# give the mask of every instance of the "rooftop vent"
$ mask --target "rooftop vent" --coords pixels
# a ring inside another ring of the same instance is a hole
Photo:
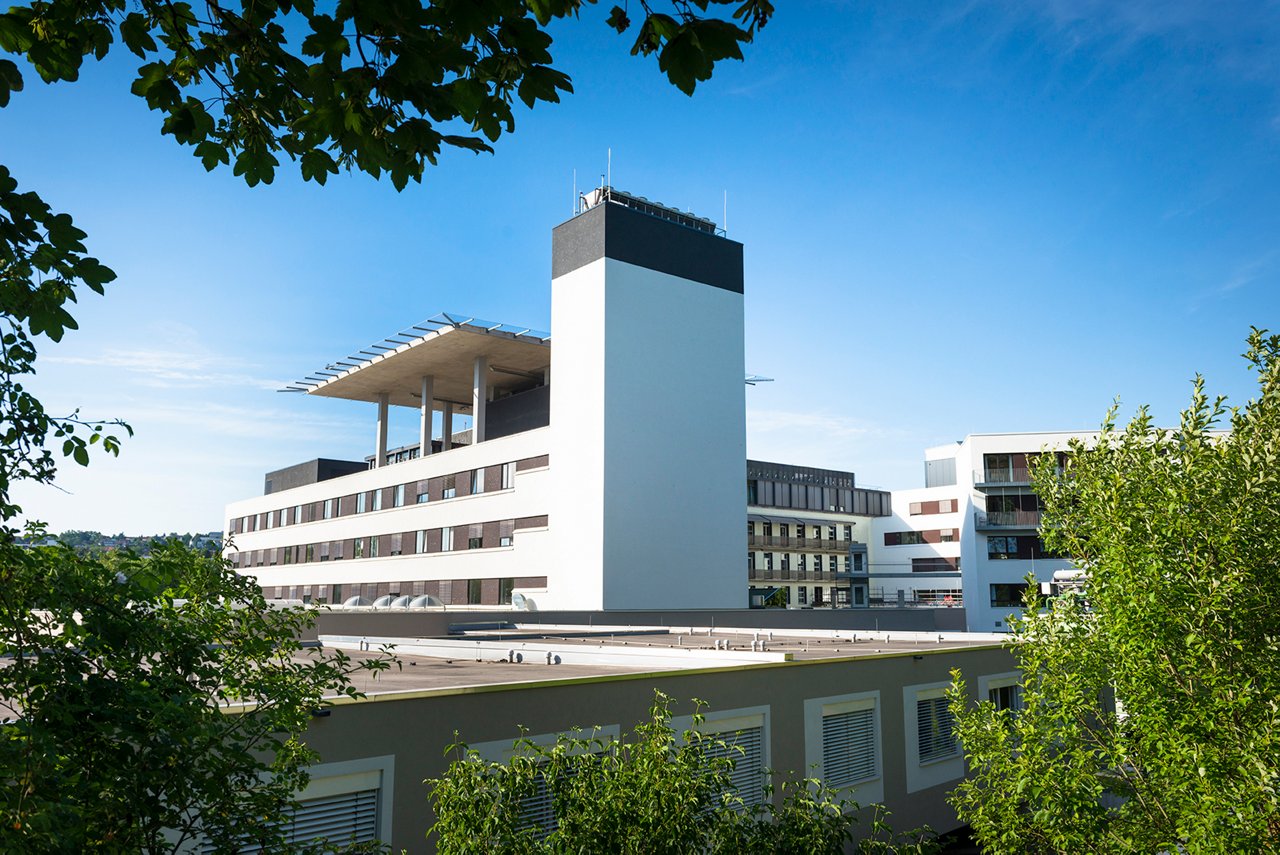
[[[714,221],[648,200],[644,197],[624,192],[608,186],[603,186],[579,195],[579,213],[584,212],[604,203],[618,204],[646,214],[706,233],[715,235],[721,233]]]

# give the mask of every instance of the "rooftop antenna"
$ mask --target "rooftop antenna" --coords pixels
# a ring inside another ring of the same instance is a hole
[[[611,175],[611,146],[607,150],[607,180],[606,185],[612,188]]]

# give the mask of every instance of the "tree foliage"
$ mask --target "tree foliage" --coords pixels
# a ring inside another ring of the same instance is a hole
[[[954,803],[988,852],[1239,852],[1280,850],[1280,472],[1280,337],[1254,329],[1245,358],[1258,377],[1260,394],[1238,409],[1207,396],[1202,378],[1196,378],[1192,401],[1174,430],[1157,429],[1144,407],[1124,429],[1116,428],[1114,407],[1095,443],[1072,442],[1063,472],[1055,471],[1053,455],[1042,455],[1034,480],[1045,507],[1042,534],[1048,546],[1072,556],[1087,573],[1086,595],[1031,602],[1016,628],[1014,647],[1024,675],[1024,708],[1015,715],[986,704],[966,711],[959,677],[951,699],[973,776],[955,790]]]
[[[441,855],[480,851],[526,855],[542,853],[749,853],[842,853],[852,837],[854,805],[815,779],[789,780],[782,784],[777,805],[768,797],[762,805],[745,805],[730,777],[741,749],[702,729],[701,701],[690,728],[679,734],[671,727],[670,698],[657,691],[650,715],[625,740],[582,731],[562,735],[550,746],[520,738],[508,763],[487,761],[458,741],[446,753],[453,758],[444,776],[428,781],[436,821],[430,832]],[[869,834],[857,844],[862,853],[924,853],[937,850],[927,828],[896,835],[887,825],[887,811],[876,805]],[[555,822],[545,827],[531,823],[525,812],[531,800],[542,792],[551,794]]]
[[[284,831],[276,820],[306,782],[314,754],[299,738],[328,695],[357,695],[349,679],[355,665],[342,653],[303,648],[297,638],[310,620],[302,610],[269,610],[252,579],[241,577],[223,563],[172,543],[143,558],[127,551],[98,558],[80,556],[64,545],[26,548],[0,542],[0,709],[0,852],[167,852],[200,836],[220,852],[230,852],[249,842],[279,852]],[[380,670],[389,663],[371,659],[364,667]]]

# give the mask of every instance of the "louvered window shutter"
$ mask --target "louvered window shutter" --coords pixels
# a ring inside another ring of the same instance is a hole
[[[869,707],[824,716],[822,720],[823,750],[823,775],[827,785],[834,788],[844,787],[876,776],[876,753],[874,719],[874,709]]]
[[[917,700],[917,723],[919,754],[919,760],[923,762],[953,755],[957,748],[953,730],[954,723],[946,696]]]

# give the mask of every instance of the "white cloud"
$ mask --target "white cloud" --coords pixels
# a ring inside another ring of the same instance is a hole
[[[242,360],[217,354],[179,350],[137,349],[108,349],[99,354],[91,356],[63,356],[57,355],[41,357],[43,363],[116,369],[133,376],[140,385],[164,389],[183,388],[234,387],[273,390],[286,385],[280,380],[252,376],[250,366]]]

